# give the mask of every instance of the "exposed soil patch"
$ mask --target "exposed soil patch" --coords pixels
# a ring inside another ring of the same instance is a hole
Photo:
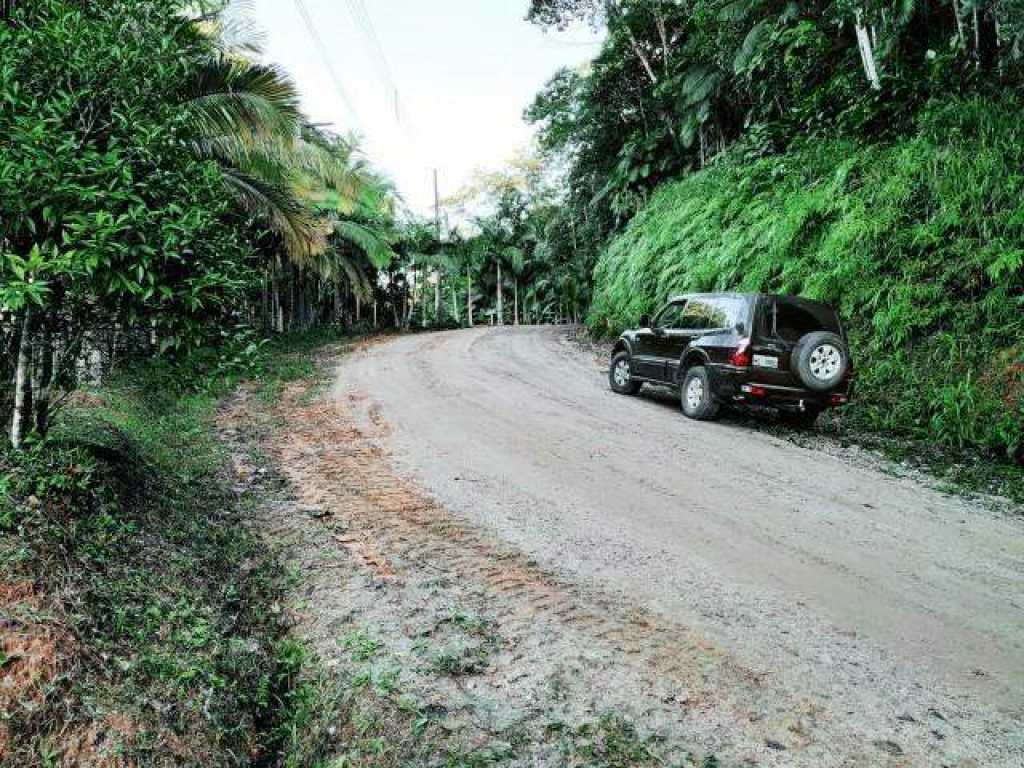
[[[50,692],[61,674],[70,666],[73,655],[73,642],[69,634],[57,624],[30,582],[0,583],[0,709],[5,715],[0,721],[0,760],[13,748],[10,720],[16,713],[21,721],[29,719],[32,712],[41,710]]]

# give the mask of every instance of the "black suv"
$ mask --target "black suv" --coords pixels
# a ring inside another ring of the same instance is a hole
[[[826,304],[797,297],[759,294],[720,293],[683,295],[672,298],[653,318],[641,317],[641,328],[623,333],[613,348],[609,373],[610,387],[619,394],[636,394],[644,382],[679,386],[682,410],[690,418],[705,420],[714,418],[722,405],[769,406],[778,410],[787,420],[804,425],[812,425],[824,408],[846,404],[852,392],[852,366],[844,332],[836,311]]]

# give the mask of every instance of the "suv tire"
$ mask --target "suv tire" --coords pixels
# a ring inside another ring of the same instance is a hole
[[[641,388],[642,383],[632,378],[630,362],[631,357],[629,352],[624,350],[615,355],[612,359],[609,370],[609,381],[610,387],[615,393],[626,395],[636,395]]]
[[[686,373],[680,387],[680,396],[683,413],[687,416],[696,420],[704,421],[713,419],[717,416],[719,409],[719,403],[715,400],[712,390],[710,376],[706,368],[702,366],[696,366],[690,368]]]
[[[816,392],[826,392],[838,386],[849,369],[849,353],[845,344],[840,336],[831,332],[821,331],[807,334],[800,339],[792,352],[791,368],[807,388]]]

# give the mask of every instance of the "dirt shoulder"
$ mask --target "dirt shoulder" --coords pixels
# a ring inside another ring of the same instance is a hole
[[[810,623],[808,630],[825,627],[829,642],[807,645],[804,651],[846,654],[830,662],[785,652],[800,642],[782,644],[776,667],[736,652],[717,634],[612,579],[564,568],[520,536],[522,525],[551,538],[550,545],[586,562],[585,540],[560,536],[540,498],[535,515],[503,529],[500,517],[511,499],[529,491],[532,467],[517,477],[511,464],[503,487],[478,474],[454,442],[431,446],[440,461],[456,456],[466,472],[448,471],[443,482],[471,489],[462,498],[478,505],[480,513],[443,502],[447,490],[423,482],[422,468],[410,467],[403,430],[437,420],[437,430],[461,439],[464,425],[445,408],[462,409],[494,443],[503,440],[479,412],[475,397],[461,398],[462,374],[431,363],[433,353],[450,364],[452,337],[473,349],[477,375],[504,371],[481,347],[489,342],[481,335],[440,334],[363,345],[323,364],[340,367],[342,382],[329,394],[321,384],[297,383],[271,399],[243,391],[222,414],[221,429],[234,443],[240,494],[256,492],[266,499],[252,523],[277,545],[297,575],[290,610],[297,635],[310,643],[322,662],[324,689],[338,707],[322,724],[326,735],[318,748],[326,756],[346,756],[355,764],[371,764],[375,750],[386,755],[374,764],[448,760],[450,764],[567,765],[685,764],[846,766],[1014,764],[1013,716],[996,709],[991,720],[941,691],[894,691],[879,712],[849,710],[870,705],[876,688],[901,688],[912,676],[899,676],[900,661],[890,657],[883,668],[847,627]],[[772,645],[787,628],[770,602],[758,606],[765,631],[757,631],[754,609],[737,616],[723,592],[694,598],[719,600],[721,616]],[[395,422],[389,388],[402,387],[409,374],[417,380],[419,397],[406,403],[420,418]],[[869,664],[859,678],[894,673],[892,683],[845,695],[854,668]],[[644,574],[642,553],[621,549],[619,568]],[[493,411],[509,409],[525,418],[507,392],[489,392]],[[832,687],[821,688],[820,669],[831,662],[838,674]],[[812,611],[799,603],[791,609],[797,621]],[[806,663],[807,685],[794,685]],[[484,450],[471,442],[463,450]]]
[[[678,668],[667,650],[679,639],[649,625],[642,613],[619,616],[612,605],[583,600],[512,548],[460,522],[393,471],[376,440],[388,430],[381,421],[370,431],[356,425],[353,411],[370,405],[359,395],[339,404],[310,381],[289,386],[271,402],[253,389],[242,390],[221,413],[220,432],[234,447],[238,493],[260,499],[252,524],[279,550],[294,576],[291,603],[281,608],[290,616],[295,637],[313,649],[319,661],[320,714],[310,727],[311,759],[345,758],[345,765],[452,765],[710,766],[719,764],[712,752],[694,750],[677,726],[679,706],[701,706],[706,687],[699,670],[692,670],[692,687],[683,692],[676,682],[660,684],[655,666],[645,673],[615,661],[621,653],[644,653],[653,663]]]

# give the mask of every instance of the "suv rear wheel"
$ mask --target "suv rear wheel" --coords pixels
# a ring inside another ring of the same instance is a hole
[[[696,420],[711,420],[717,416],[719,409],[719,404],[714,398],[711,386],[710,377],[706,368],[702,366],[694,366],[687,371],[680,388],[681,407],[685,415]]]
[[[609,371],[609,381],[611,389],[618,394],[633,395],[637,394],[643,384],[632,378],[629,352],[624,350],[615,355],[612,359]]]

